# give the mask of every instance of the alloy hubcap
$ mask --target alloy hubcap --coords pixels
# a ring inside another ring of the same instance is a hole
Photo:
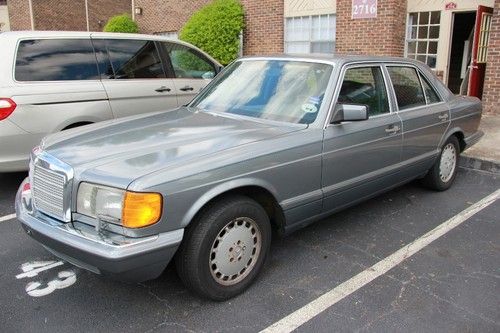
[[[456,166],[456,154],[455,145],[449,143],[443,148],[440,161],[439,174],[441,180],[445,183],[449,181],[452,177],[454,173]]]
[[[257,224],[253,219],[246,217],[239,217],[229,222],[218,234],[212,245],[209,261],[211,274],[215,281],[222,285],[233,285],[241,281],[251,272],[255,265],[260,254],[262,242],[261,232]]]

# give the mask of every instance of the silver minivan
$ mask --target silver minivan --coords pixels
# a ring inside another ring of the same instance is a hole
[[[89,32],[67,32],[25,31],[21,32],[8,32],[0,34],[0,146],[0,172],[6,172],[27,170],[30,150],[47,134],[83,125],[121,117],[175,108],[187,104],[223,68],[216,60],[190,44],[150,35]]]

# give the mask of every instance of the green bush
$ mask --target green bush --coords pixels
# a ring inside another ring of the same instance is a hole
[[[244,29],[244,12],[241,3],[237,0],[214,0],[213,2],[205,6],[198,11],[194,13],[182,29],[179,36],[181,40],[188,42],[198,47],[206,52],[219,61],[221,64],[226,65],[238,57],[238,53],[240,44],[239,34]]]
[[[139,31],[137,23],[131,19],[131,17],[127,14],[121,14],[123,15],[118,15],[110,18],[107,23],[104,27],[103,32],[112,32],[133,33],[138,33]]]

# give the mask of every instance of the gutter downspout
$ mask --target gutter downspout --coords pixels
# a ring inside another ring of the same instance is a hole
[[[132,16],[132,20],[135,21],[135,0],[131,0],[132,14],[131,12]]]
[[[90,31],[89,17],[89,13],[88,0],[85,0],[85,4],[86,18],[86,25],[87,31]]]
[[[35,30],[34,17],[33,13],[33,9],[32,0],[28,0],[29,5],[30,19],[31,26],[31,30]]]

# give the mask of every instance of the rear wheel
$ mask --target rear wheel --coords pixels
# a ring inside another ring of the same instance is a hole
[[[255,201],[243,196],[238,196],[221,200],[207,208],[193,223],[188,229],[180,249],[176,256],[176,265],[180,278],[187,287],[200,295],[216,301],[222,301],[235,296],[245,290],[255,279],[262,267],[270,247],[271,237],[271,229],[268,216],[263,208]]]
[[[451,136],[445,143],[442,148],[439,156],[435,163],[424,178],[423,183],[428,187],[435,190],[442,191],[447,190],[452,184],[456,176],[460,151],[458,139],[454,136]]]

